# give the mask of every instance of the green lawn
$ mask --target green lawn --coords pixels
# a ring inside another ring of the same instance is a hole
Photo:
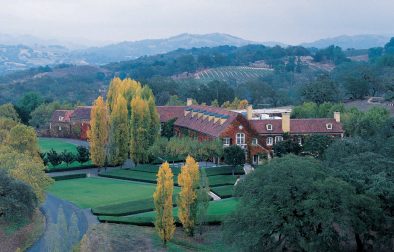
[[[234,185],[238,177],[237,176],[236,174],[235,176],[229,175],[217,175],[215,176],[209,176],[208,179],[210,188],[211,187],[221,186],[228,185]]]
[[[41,153],[42,152],[49,152],[52,148],[59,153],[65,150],[66,150],[75,154],[77,153],[76,146],[61,139],[51,138],[39,138],[38,140]]]
[[[107,205],[139,200],[151,198],[156,187],[154,184],[150,184],[135,182],[114,180],[103,178],[82,178],[78,179],[74,179],[57,181],[50,187],[48,191],[58,197],[72,202],[82,208],[89,208]]]
[[[212,186],[211,191],[219,196],[219,197],[224,198],[228,198],[233,196],[234,188],[234,186],[232,185],[227,185],[223,186],[213,187]]]
[[[39,138],[38,140],[39,144],[40,152],[44,153],[49,152],[52,148],[59,154],[65,150],[66,150],[75,154],[77,153],[76,145],[67,142],[62,139],[52,138]],[[66,163],[61,163],[61,164],[55,167],[54,167],[50,164],[48,164],[48,170],[55,171],[53,170],[59,169],[83,167],[90,167],[93,165],[91,161],[89,159],[89,161],[85,163],[82,165],[76,161],[72,163],[67,167]]]
[[[106,172],[101,172],[99,176],[120,179],[129,180],[152,183],[156,183],[156,173],[146,172],[133,170],[123,169],[116,169]],[[174,178],[175,182],[176,178]]]
[[[225,199],[217,201],[211,201],[208,208],[207,219],[208,223],[219,223],[223,221],[227,215],[235,211],[236,208],[239,201],[235,198],[228,198],[230,199]],[[149,212],[143,213],[125,217],[109,216],[99,216],[99,220],[103,221],[128,224],[143,225],[151,225],[154,221],[156,213],[153,211]],[[173,213],[177,222],[179,222],[177,215],[178,213],[178,208],[176,207],[173,209]]]

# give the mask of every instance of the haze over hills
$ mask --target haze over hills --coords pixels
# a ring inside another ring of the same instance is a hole
[[[279,45],[283,47],[287,46],[286,44],[274,41],[266,42],[257,42],[244,39],[230,35],[221,33],[201,34],[191,34],[186,33],[163,39],[149,39],[137,41],[127,41],[119,43],[110,44],[105,46],[74,49],[75,48],[66,42],[60,40],[42,39],[27,35],[18,36],[14,35],[0,34],[0,75],[19,70],[24,70],[33,67],[49,65],[54,65],[64,63],[82,65],[86,64],[95,65],[101,65],[113,62],[125,61],[143,56],[147,56],[165,53],[181,48],[185,49],[207,47],[214,47],[224,45],[237,46],[237,47],[249,44],[262,44],[268,46],[272,46]],[[333,44],[345,48],[365,49],[375,47],[382,46],[389,40],[389,36],[375,35],[359,35],[349,36],[345,35],[332,38],[328,38],[301,44],[303,47],[311,47],[324,48]],[[74,42],[77,45],[79,41]]]
[[[363,35],[354,35],[350,36],[348,35],[343,35],[335,37],[330,38],[326,38],[311,42],[302,43],[301,46],[308,47],[324,48],[333,45],[339,46],[343,49],[353,48],[356,49],[367,49],[375,47],[382,47],[390,40],[390,36],[378,35],[368,34]]]

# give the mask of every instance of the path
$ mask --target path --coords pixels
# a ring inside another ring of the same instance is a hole
[[[221,200],[221,198],[217,195],[211,191],[207,194],[209,194],[211,196],[214,201]]]
[[[73,235],[73,234],[61,232],[61,228],[60,225],[56,225],[59,207],[62,207],[64,212],[67,224],[70,225],[71,221],[70,220],[73,213],[77,216],[77,224],[79,231],[79,237],[74,237],[72,241],[67,242],[67,244],[60,241],[62,249],[59,251],[72,251],[72,247],[75,243],[79,242],[82,237],[87,231],[89,227],[98,223],[97,218],[91,213],[89,209],[81,209],[69,202],[58,198],[50,194],[47,194],[46,200],[40,209],[44,215],[46,219],[46,225],[44,233],[39,240],[36,241],[33,245],[28,251],[32,252],[51,251],[54,246],[57,247],[59,246],[59,240],[68,240],[68,235]]]

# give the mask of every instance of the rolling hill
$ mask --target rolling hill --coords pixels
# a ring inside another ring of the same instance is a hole
[[[378,35],[367,34],[365,35],[352,35],[354,36],[344,35],[330,38],[326,38],[315,41],[314,42],[302,43],[301,46],[308,47],[325,48],[331,45],[335,45],[340,47],[343,49],[353,48],[356,49],[366,49],[376,47],[382,47],[390,40],[390,36]]]

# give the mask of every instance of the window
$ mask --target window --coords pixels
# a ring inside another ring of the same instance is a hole
[[[63,121],[64,119],[64,117],[60,116],[59,117],[59,121]]]
[[[60,132],[62,130],[61,126],[59,126],[58,129]]]
[[[226,146],[230,146],[230,138],[223,138],[223,145]]]
[[[327,129],[330,130],[332,129],[332,123],[327,123],[326,126]]]
[[[267,130],[271,131],[272,129],[272,124],[267,124],[266,127]]]
[[[298,143],[301,147],[302,145],[302,137],[298,137]]]
[[[275,136],[275,143],[277,143],[283,141],[283,137],[281,136]]]
[[[245,143],[245,134],[243,133],[237,133],[236,136],[236,144],[239,145],[244,145]]]
[[[272,146],[273,144],[273,138],[272,137],[268,137],[266,140],[266,145],[268,146]]]
[[[257,138],[253,138],[252,141],[252,145],[258,145],[258,139]]]

